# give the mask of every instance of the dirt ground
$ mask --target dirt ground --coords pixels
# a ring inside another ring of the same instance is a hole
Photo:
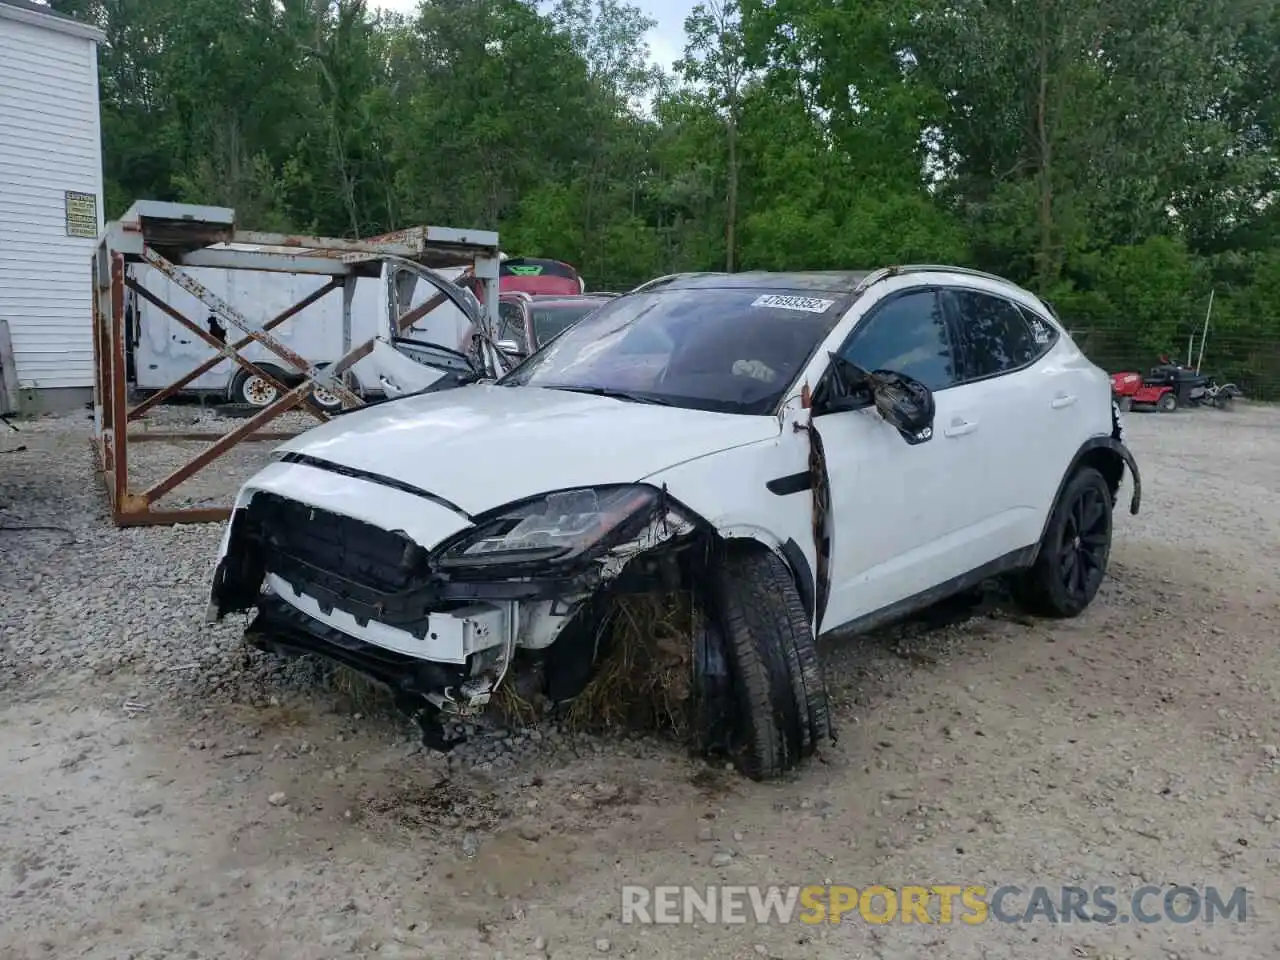
[[[52,531],[0,530],[0,952],[2,958],[302,960],[435,957],[896,958],[1273,958],[1279,955],[1280,745],[1280,409],[1251,408],[1128,416],[1128,436],[1145,478],[1141,516],[1119,511],[1111,575],[1096,603],[1078,620],[1055,624],[998,612],[943,630],[906,625],[825,648],[841,739],[785,784],[754,784],[651,739],[579,740],[552,731],[527,736],[509,762],[463,768],[419,747],[403,722],[292,676],[266,672],[237,646],[238,629],[201,625],[208,569],[167,562],[167,549],[211,560],[219,530],[115,531],[106,523],[79,423],[43,422],[1,439],[0,468],[0,527],[43,523],[75,531],[74,544]],[[1248,888],[1244,922],[868,924],[853,914],[839,924],[627,925],[620,922],[622,884],[719,884],[1115,886],[1120,902],[1143,885]],[[122,544],[147,556],[117,570]]]

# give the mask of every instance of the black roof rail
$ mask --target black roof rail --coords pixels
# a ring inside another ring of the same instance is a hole
[[[857,292],[861,292],[877,282],[896,276],[919,273],[949,273],[979,277],[1015,287],[1019,286],[1007,278],[988,272],[966,267],[936,264],[907,264],[879,268],[873,271],[859,284]]]

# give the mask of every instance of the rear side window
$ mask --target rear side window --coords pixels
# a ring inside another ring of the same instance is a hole
[[[976,291],[962,290],[948,290],[944,294],[951,306],[956,320],[956,330],[964,362],[965,380],[986,378],[1016,370],[1032,362],[1048,349],[1050,342],[1045,339],[1045,331],[1036,331],[1018,306],[1005,298]]]
[[[1057,331],[1054,326],[1031,310],[1020,304],[1017,306],[1031,328],[1033,339],[1037,345],[1038,354],[1042,354],[1048,351],[1056,341],[1058,336]]]

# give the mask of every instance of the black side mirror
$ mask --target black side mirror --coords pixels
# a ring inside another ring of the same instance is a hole
[[[897,430],[906,442],[913,445],[931,440],[935,408],[933,395],[927,386],[911,377],[889,370],[866,371],[833,353],[830,355],[831,365],[814,398],[814,414],[821,414],[856,410],[874,406],[883,419]]]
[[[911,377],[890,371],[877,371],[872,374],[874,402],[877,410],[885,421],[897,429],[906,442],[913,445],[925,442],[932,438],[935,413],[935,405],[932,393],[927,386]]]

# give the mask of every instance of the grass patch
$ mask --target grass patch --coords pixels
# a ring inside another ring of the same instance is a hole
[[[690,734],[690,702],[693,691],[694,673],[693,629],[697,613],[690,592],[619,597],[610,613],[607,633],[608,653],[585,688],[569,705],[564,717],[570,730],[601,732],[623,729],[668,730],[680,738]]]

